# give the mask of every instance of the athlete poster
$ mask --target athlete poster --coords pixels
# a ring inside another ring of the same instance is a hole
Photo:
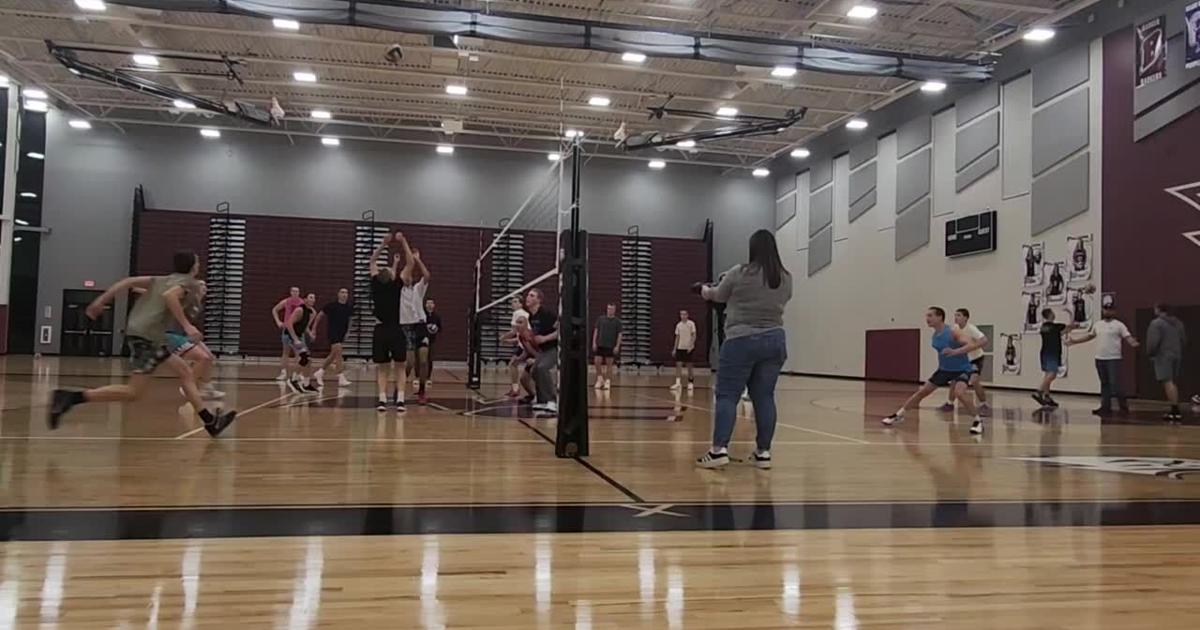
[[[1067,281],[1064,269],[1064,263],[1060,262],[1048,262],[1043,265],[1045,274],[1047,278],[1045,292],[1045,303],[1048,305],[1058,306],[1065,305],[1067,301],[1066,285]]]
[[[1041,318],[1040,312],[1042,308],[1043,295],[1041,291],[1022,291],[1023,315],[1023,321],[1022,330],[1026,333],[1038,333],[1040,330]]]
[[[1022,245],[1023,277],[1023,287],[1038,287],[1042,285],[1044,280],[1043,271],[1043,263],[1045,248],[1044,243],[1030,243]]]
[[[1165,77],[1167,67],[1166,24],[1166,16],[1160,16],[1138,25],[1136,31],[1137,48],[1136,53],[1136,87],[1141,87]]]
[[[1185,69],[1200,67],[1200,0],[1184,6],[1185,18]]]
[[[1088,327],[1093,323],[1094,315],[1093,295],[1089,293],[1087,288],[1080,288],[1078,289],[1068,289],[1068,307],[1071,313],[1070,321],[1074,323],[1079,327]]]
[[[1091,279],[1093,271],[1094,239],[1092,235],[1067,236],[1067,248],[1070,262],[1069,266],[1068,283],[1073,286],[1081,283],[1085,283]]]
[[[1021,373],[1022,351],[1022,338],[1020,334],[1006,333],[1001,333],[1000,338],[1000,345],[1002,349],[1002,355],[1001,372],[1004,374],[1019,375]]]

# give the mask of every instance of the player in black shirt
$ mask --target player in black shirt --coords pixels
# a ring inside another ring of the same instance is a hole
[[[291,315],[285,323],[285,331],[290,342],[291,348],[297,359],[297,369],[294,371],[300,375],[298,380],[295,376],[287,381],[290,388],[297,393],[315,393],[319,389],[311,384],[312,370],[310,348],[311,343],[310,328],[315,311],[316,295],[310,292],[306,297],[304,303],[293,311]]]
[[[426,388],[432,384],[434,353],[435,344],[442,327],[442,319],[436,311],[436,302],[432,299],[425,299],[424,308],[426,315],[426,333],[422,342],[427,348],[427,356],[422,366],[424,372],[421,376],[425,379]]]
[[[531,370],[536,387],[536,404],[532,407],[536,413],[549,414],[557,414],[557,390],[553,372],[557,369],[558,349],[558,313],[542,304],[544,295],[540,289],[531,289],[526,296],[526,307],[529,313],[529,324],[534,336],[533,343],[537,348],[539,353]]]
[[[354,307],[349,303],[349,289],[341,288],[338,292],[336,301],[327,303],[316,316],[310,326],[310,336],[315,337],[320,322],[326,321],[326,335],[330,344],[330,352],[320,368],[314,373],[314,377],[318,383],[322,382],[327,368],[331,374],[337,374],[339,387],[348,387],[352,384],[344,373],[343,344],[349,329]]]
[[[1039,332],[1042,343],[1040,358],[1043,379],[1038,391],[1031,396],[1045,408],[1055,408],[1060,405],[1050,397],[1050,386],[1058,376],[1059,370],[1062,365],[1063,337],[1075,326],[1055,322],[1055,312],[1050,307],[1042,310],[1043,322]]]
[[[389,233],[372,254],[370,265],[370,284],[374,317],[376,321],[372,342],[372,358],[377,367],[378,411],[386,411],[388,406],[389,377],[388,366],[392,366],[392,382],[395,386],[396,393],[395,408],[400,414],[405,411],[403,382],[407,349],[404,336],[399,323],[400,284],[397,280],[397,272],[400,262],[400,255],[394,256],[390,267],[378,265],[378,259],[393,241],[393,235]]]

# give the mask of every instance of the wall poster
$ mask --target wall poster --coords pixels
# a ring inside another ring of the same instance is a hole
[[[1067,236],[1067,248],[1070,258],[1068,283],[1074,285],[1091,280],[1093,271],[1094,253],[1094,235]]]
[[[1077,327],[1084,328],[1091,326],[1095,318],[1093,294],[1089,291],[1090,287],[1083,288],[1074,288],[1068,289],[1068,303],[1071,313],[1070,321],[1074,323]]]
[[[1136,28],[1136,71],[1135,84],[1138,88],[1158,80],[1165,76],[1167,67],[1166,24],[1166,16],[1161,16],[1139,24]]]
[[[1041,291],[1022,291],[1022,302],[1024,306],[1024,317],[1022,330],[1026,333],[1038,333],[1040,330],[1041,318],[1040,312],[1042,307],[1042,295]]]
[[[1043,272],[1044,249],[1045,247],[1044,243],[1039,242],[1037,243],[1029,243],[1022,245],[1022,257],[1024,265],[1023,276],[1023,287],[1038,287],[1042,285],[1044,281]]]
[[[1184,6],[1185,18],[1185,69],[1200,67],[1200,0]]]
[[[1045,294],[1045,304],[1060,306],[1067,304],[1066,285],[1066,277],[1064,274],[1064,263],[1060,262],[1048,262],[1043,265],[1047,279]]]
[[[1002,355],[1001,372],[1004,374],[1019,375],[1021,373],[1022,351],[1022,336],[1018,333],[1001,333],[1000,340],[1003,347]]]

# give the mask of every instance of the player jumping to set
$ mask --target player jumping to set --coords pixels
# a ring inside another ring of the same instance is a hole
[[[376,323],[372,335],[372,359],[376,366],[378,393],[377,411],[383,412],[388,409],[389,368],[391,368],[396,394],[394,405],[397,413],[405,413],[405,408],[403,380],[405,376],[406,348],[404,335],[400,327],[399,317],[400,309],[400,285],[395,278],[400,259],[399,254],[393,257],[391,266],[379,266],[378,259],[389,246],[394,237],[389,233],[371,255],[369,267],[373,313]]]

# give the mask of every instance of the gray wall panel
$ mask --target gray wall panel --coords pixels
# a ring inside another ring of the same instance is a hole
[[[960,127],[999,106],[1000,98],[999,83],[992,83],[958,100],[956,104],[956,124]]]
[[[833,164],[832,159],[819,159],[813,161],[810,171],[809,187],[810,191],[814,191],[831,182],[833,178]]]
[[[822,269],[830,265],[832,261],[833,237],[833,231],[831,226],[810,240],[808,251],[808,276],[810,277],[814,275]]]
[[[956,192],[961,192],[981,179],[999,167],[1000,161],[1000,154],[999,150],[993,150],[977,161],[956,175]]]
[[[1080,45],[1034,66],[1032,71],[1033,83],[1033,104],[1038,106],[1086,82],[1090,76],[1090,50],[1088,45]]]
[[[1032,182],[1031,158],[1032,152],[1032,105],[1031,100],[1032,78],[1027,76],[1005,84],[1003,88],[1001,157],[1002,161],[1002,194],[1005,199],[1029,193]]]
[[[903,158],[924,147],[930,143],[932,138],[932,118],[924,114],[913,119],[899,127],[897,131],[897,158]]]
[[[775,179],[776,187],[776,200],[791,192],[796,190],[797,187],[796,176],[790,172]]]
[[[1034,177],[1040,175],[1053,166],[1089,145],[1089,126],[1090,92],[1088,88],[1084,88],[1033,113],[1032,160]]]
[[[1200,83],[1198,83],[1154,109],[1136,119],[1134,123],[1134,140],[1138,141],[1166,127],[1180,118],[1200,107]]]
[[[809,235],[812,236],[832,222],[833,194],[833,186],[831,185],[814,194],[810,197],[809,210]]]
[[[849,222],[853,222],[875,206],[877,202],[877,189],[871,189],[870,192],[857,201],[850,204],[849,213]]]
[[[1059,168],[1051,171],[1034,181],[1032,188],[1031,227],[1031,234],[1035,236],[1046,230],[1088,210],[1089,206],[1090,180],[1090,152],[1084,152],[1069,161]]]
[[[896,210],[898,214],[902,212],[918,200],[929,195],[931,188],[931,149],[928,148],[897,164],[897,195]]]
[[[877,185],[877,167],[876,163],[872,163],[850,174],[848,190],[849,195],[848,199],[851,204],[857,201],[867,194],[875,189]]]
[[[795,216],[797,209],[797,197],[794,193],[776,201],[776,208],[775,223],[776,229],[780,228],[788,221]]]
[[[961,171],[989,151],[998,147],[1000,138],[1000,112],[995,112],[967,127],[960,128],[956,135],[955,169]]]
[[[927,198],[914,206],[906,212],[897,217],[895,232],[895,260],[900,260],[928,244],[930,237],[931,199]]]
[[[1193,82],[1200,81],[1200,67],[1185,70],[1185,37],[1181,35],[1168,41],[1167,71],[1165,77],[1134,90],[1134,109],[1135,115],[1143,112],[1161,101],[1169,95],[1177,92]]]
[[[856,169],[864,163],[875,158],[877,154],[878,142],[877,138],[872,137],[868,140],[857,144],[852,147],[849,154],[849,165],[850,169]]]

